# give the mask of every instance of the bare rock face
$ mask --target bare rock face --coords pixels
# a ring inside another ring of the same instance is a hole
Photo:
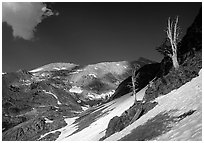
[[[138,102],[139,103],[135,104],[129,108],[129,109],[122,113],[122,115],[120,117],[116,116],[111,119],[106,130],[105,136],[100,139],[101,140],[103,140],[108,137],[115,133],[120,131],[122,130],[129,125],[138,119],[143,115],[156,106],[157,104],[156,102],[150,103],[151,102],[146,103]]]
[[[137,78],[137,82],[135,89],[136,87],[137,91],[141,90],[143,88],[152,80],[156,77],[159,77],[161,73],[160,74],[161,68],[161,64],[159,63],[155,63],[151,64],[147,64],[138,69],[135,74],[138,75]],[[111,99],[115,99],[132,91],[132,79],[130,75],[129,77],[124,80],[124,81],[120,83],[114,94],[112,95]]]

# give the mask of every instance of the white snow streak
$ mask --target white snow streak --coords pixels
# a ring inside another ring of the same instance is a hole
[[[47,119],[49,118],[43,118],[45,119],[45,123],[52,123],[54,121]]]
[[[62,104],[59,100],[57,96],[51,92],[50,91],[48,92],[45,90],[41,90],[45,93],[53,95],[57,100],[57,102],[60,106]]]
[[[92,76],[96,78],[98,77],[94,74],[92,73],[91,73],[87,75]]]
[[[56,67],[52,69],[58,70],[60,70],[62,69]]]
[[[69,92],[76,93],[80,94],[80,93],[84,92],[83,91],[80,87],[74,86],[70,89],[69,88]]]
[[[35,69],[28,72],[37,72],[43,70],[43,68],[39,68]]]

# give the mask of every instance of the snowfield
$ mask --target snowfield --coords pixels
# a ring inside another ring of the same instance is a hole
[[[105,130],[107,127],[110,120],[111,119],[115,116],[119,116],[132,105],[134,101],[134,97],[129,94],[126,95],[118,99],[112,101],[108,103],[94,111],[95,112],[100,111],[98,110],[105,109],[100,112],[101,115],[103,116],[97,115],[101,117],[96,120],[96,121],[91,123],[89,126],[74,134],[71,133],[75,132],[78,128],[77,127],[77,123],[73,122],[72,124],[68,124],[66,128],[64,128],[59,137],[57,140],[58,141],[64,140],[67,141],[95,141],[93,140],[97,141],[98,140],[105,135]],[[94,112],[90,113],[93,114],[93,113]],[[105,115],[103,114],[104,112],[105,114]]]
[[[172,129],[168,132],[154,139],[155,140],[163,140],[161,141],[173,140],[177,141],[182,140],[202,140],[202,70],[200,70],[199,75],[199,76],[193,79],[178,89],[173,91],[166,95],[165,96],[161,96],[155,99],[156,102],[158,102],[158,105],[140,118],[132,124],[127,127],[121,131],[117,133],[114,134],[105,140],[108,141],[119,140],[131,133],[134,129],[141,125],[145,124],[146,122],[160,113],[164,112],[164,113],[172,111],[170,116],[178,116],[189,111],[195,110],[193,111],[195,111],[192,115],[185,118],[176,124],[174,124]]]
[[[105,141],[111,141],[122,140],[128,137],[134,138],[135,135],[134,132],[137,128],[137,127],[145,125],[149,121],[159,115],[163,113],[168,113],[168,115],[173,117],[180,116],[193,111],[189,116],[187,116],[180,121],[171,124],[171,129],[167,132],[165,132],[151,140],[160,140],[164,141],[169,140],[177,140],[175,141],[184,140],[202,140],[202,70],[199,71],[199,76],[193,79],[178,89],[173,91],[169,93],[164,96],[160,96],[154,100],[158,103],[154,108],[142,116],[137,120],[119,132],[116,133],[105,139]],[[80,114],[79,117],[69,118],[65,118],[66,126],[60,129],[51,132],[61,131],[61,133],[56,140],[59,141],[97,141],[105,135],[106,129],[110,120],[115,116],[120,116],[124,111],[128,109],[132,106],[134,101],[134,97],[129,93],[119,98],[105,104],[95,107],[91,107]],[[146,87],[136,94],[140,100],[144,97],[145,91],[148,88]]]

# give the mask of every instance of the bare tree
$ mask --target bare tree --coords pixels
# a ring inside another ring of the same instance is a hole
[[[135,78],[136,74],[135,76],[136,71],[135,67],[132,71],[132,85],[133,95],[135,98],[135,103],[136,101],[136,92],[135,85],[136,79]]]
[[[132,70],[132,85],[133,95],[135,98],[135,99],[134,103],[137,103],[136,92],[136,86],[138,85],[138,81],[136,80],[139,75],[139,72],[136,76],[136,71],[138,70],[140,66],[138,64],[136,67],[135,65],[133,69]]]
[[[178,25],[178,15],[174,21],[171,21],[170,16],[168,19],[167,28],[166,32],[167,36],[166,40],[159,48],[158,46],[156,50],[161,53],[165,56],[169,56],[172,60],[174,68],[177,69],[179,68],[179,65],[177,57],[177,53],[178,49],[177,46],[179,42],[179,35],[180,33]],[[166,43],[170,43],[170,47],[168,44]]]

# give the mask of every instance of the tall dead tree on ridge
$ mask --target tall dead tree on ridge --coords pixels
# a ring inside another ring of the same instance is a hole
[[[176,70],[177,68],[178,70],[179,66],[177,58],[177,45],[179,40],[178,36],[179,38],[179,34],[178,21],[178,17],[177,15],[175,22],[172,21],[172,23],[169,16],[168,23],[168,27],[166,32],[171,45],[172,50],[172,54],[168,55],[172,58],[173,65]]]
[[[168,18],[167,27],[166,33],[167,35],[166,41],[159,47],[158,46],[156,50],[161,53],[165,56],[169,56],[172,60],[174,68],[177,70],[179,67],[179,65],[177,57],[177,53],[178,49],[177,47],[179,40],[179,35],[180,33],[178,25],[178,15],[174,21],[171,21],[170,17]],[[170,46],[167,45],[167,43],[170,43]]]

